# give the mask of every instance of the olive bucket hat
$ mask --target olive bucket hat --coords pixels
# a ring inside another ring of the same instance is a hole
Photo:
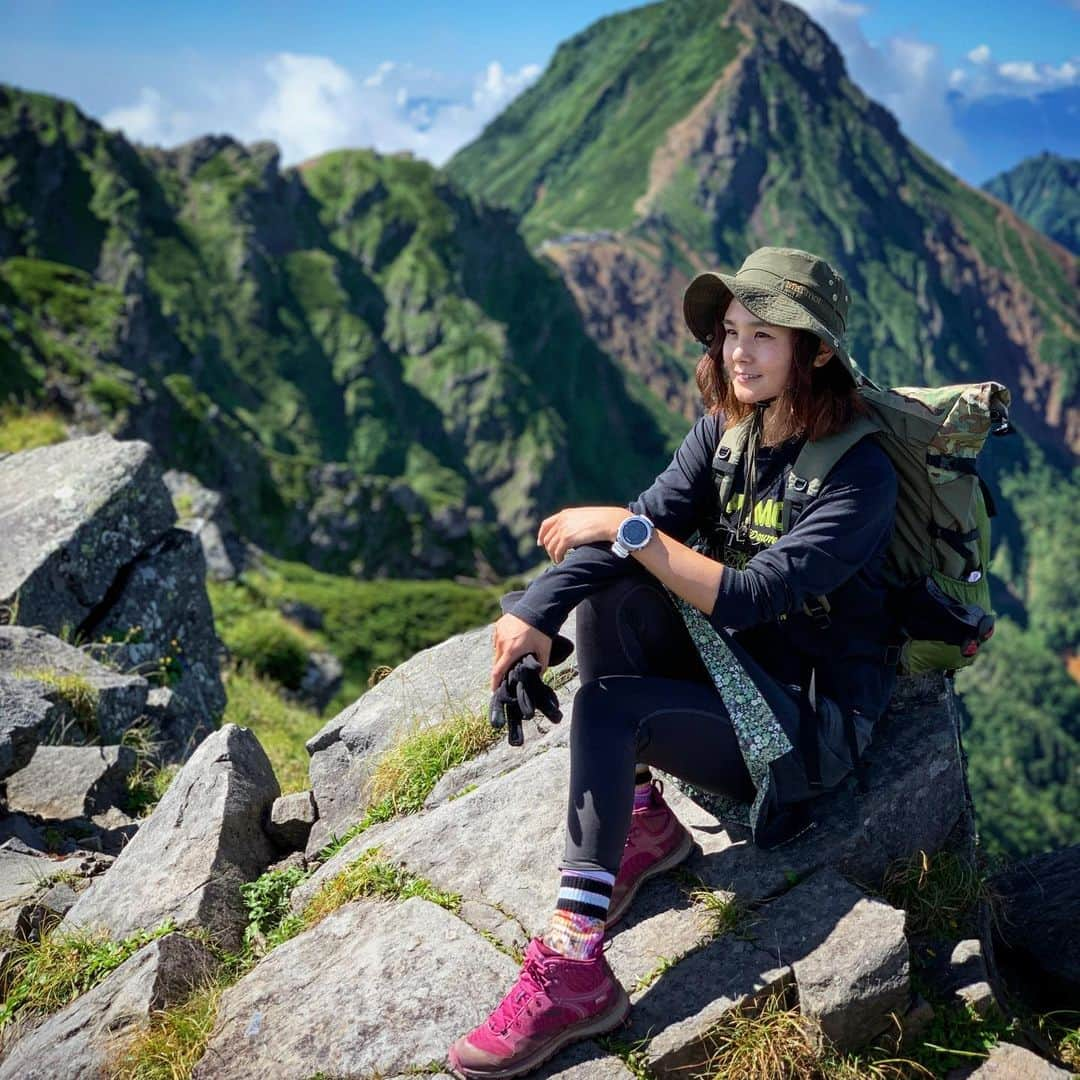
[[[857,383],[859,377],[844,342],[850,294],[842,276],[824,260],[804,250],[763,246],[746,257],[735,276],[706,271],[691,282],[684,296],[684,316],[689,329],[706,348],[713,344],[717,314],[725,310],[734,296],[756,317],[771,324],[809,330],[834,349],[844,367]]]

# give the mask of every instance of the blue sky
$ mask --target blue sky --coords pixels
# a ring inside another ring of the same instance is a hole
[[[243,139],[272,138],[280,144],[287,164],[340,145],[373,145],[384,151],[406,148],[441,163],[539,74],[559,42],[600,17],[633,5],[584,0],[450,2],[446,0],[302,4],[281,2],[150,4],[101,0],[93,4],[43,0],[0,0],[0,80],[74,99],[89,114],[143,142],[173,144],[209,131],[226,131]],[[1030,0],[1022,5],[994,0],[797,0],[837,41],[856,83],[896,114],[906,134],[971,182],[978,182],[1042,147],[1080,157],[1080,0]]]

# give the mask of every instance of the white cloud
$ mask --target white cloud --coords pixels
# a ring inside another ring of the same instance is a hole
[[[1012,97],[1030,97],[1040,93],[1080,83],[1080,57],[1074,57],[1057,65],[1029,60],[1012,60],[1001,62],[989,62],[989,49],[985,59],[976,61],[974,54],[979,50],[972,50],[968,57],[976,66],[967,69],[957,68],[954,87],[961,89],[966,99],[973,100],[994,95]]]
[[[113,109],[102,117],[102,122],[107,128],[123,130],[130,138],[140,142],[182,142],[198,133],[193,124],[193,117],[187,112],[169,107],[159,92],[151,87],[141,87],[137,100],[133,104]]]
[[[967,56],[968,60],[976,64],[984,64],[989,60],[991,53],[989,46],[983,43],[970,50]]]
[[[912,36],[894,36],[873,44],[867,38],[859,21],[870,11],[865,5],[840,0],[793,0],[823,27],[842,52],[850,76],[868,96],[886,106],[896,117],[906,135],[933,155],[949,163],[961,163],[967,159],[968,151],[963,138],[955,127],[947,99],[948,90],[955,86],[956,72],[946,72],[937,46]]]
[[[475,136],[508,102],[541,74],[539,65],[529,64],[509,72],[496,60],[470,78],[454,78],[410,64],[386,60],[367,73],[352,73],[329,57],[282,52],[257,67],[213,79],[189,80],[170,88],[170,98],[154,87],[143,87],[135,102],[112,109],[102,120],[140,142],[170,146],[204,133],[225,131],[244,141],[271,139],[280,145],[284,164],[292,164],[340,147],[371,147],[383,152],[409,150],[439,165]]]

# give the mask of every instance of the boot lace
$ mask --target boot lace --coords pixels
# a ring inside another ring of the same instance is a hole
[[[539,995],[544,992],[552,977],[545,973],[539,957],[531,956],[526,959],[515,984],[490,1016],[488,1022],[494,1033],[504,1034],[522,1011]]]

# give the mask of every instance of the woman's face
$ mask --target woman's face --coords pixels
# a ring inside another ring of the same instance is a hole
[[[788,385],[793,359],[796,331],[790,328],[763,323],[737,300],[733,298],[723,316],[723,360],[726,375],[733,385],[736,398],[741,402],[749,404],[778,397]]]

